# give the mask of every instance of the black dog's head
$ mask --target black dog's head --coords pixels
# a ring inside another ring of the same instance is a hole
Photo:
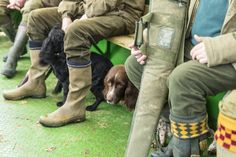
[[[40,63],[43,64],[51,64],[61,56],[65,57],[64,50],[64,37],[65,33],[64,32],[61,28],[60,25],[57,25],[53,27],[49,33],[48,37],[43,41],[43,44],[40,53]]]

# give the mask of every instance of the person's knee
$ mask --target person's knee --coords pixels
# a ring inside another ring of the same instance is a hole
[[[6,24],[7,22],[8,21],[4,20],[6,17],[4,15],[0,14],[0,26],[2,26]]]
[[[38,29],[40,29],[42,24],[40,22],[39,17],[40,19],[40,14],[41,14],[40,10],[35,10],[31,11],[28,18],[27,29],[28,36],[31,38],[29,39],[36,40],[34,36],[37,34],[38,34]]]
[[[140,87],[141,79],[143,68],[143,66],[138,63],[136,59],[133,55],[131,55],[126,59],[125,66],[125,70],[130,81],[134,84],[137,89],[141,88]]]
[[[10,23],[10,19],[11,20],[9,16],[4,9],[5,8],[1,8],[0,6],[0,25],[4,25]]]
[[[134,56],[132,55],[131,55],[126,59],[125,64],[125,70],[128,76],[133,73],[134,73],[135,66],[135,62],[137,62]]]
[[[6,11],[4,7],[0,7],[0,17],[2,17],[7,16],[7,15]]]
[[[188,67],[189,66],[187,66],[183,64],[184,65],[181,65],[175,68],[170,75],[168,80],[168,84],[169,90],[170,92],[174,90],[175,92],[178,89],[183,88],[181,87],[190,86],[188,85],[189,81],[189,78],[191,71]]]
[[[86,31],[86,26],[85,26],[79,22],[73,22],[66,28],[64,40],[64,49],[67,56],[67,57],[84,56],[87,58],[89,52],[89,48],[90,48],[92,43],[91,39],[92,35],[88,34],[90,33]]]
[[[81,38],[87,34],[88,33],[83,33],[87,31],[83,31],[86,30],[86,26],[83,25],[83,21],[82,23],[80,22],[72,22],[67,28],[65,34],[65,40],[67,40],[74,39],[79,37]]]
[[[28,19],[28,26],[31,27],[35,27],[38,22],[37,23],[38,19],[39,15],[40,17],[40,10],[34,10],[30,12]]]
[[[27,24],[28,19],[30,12],[37,9],[42,8],[44,7],[41,1],[42,0],[38,0],[34,1],[27,1],[24,6],[21,10],[22,14],[22,19],[21,23],[23,24]]]

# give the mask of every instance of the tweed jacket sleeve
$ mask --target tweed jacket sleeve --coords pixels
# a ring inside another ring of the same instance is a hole
[[[229,33],[221,35],[216,37],[210,38],[205,38],[203,41],[205,45],[208,59],[208,67],[216,66],[217,65],[224,64],[235,63],[236,61],[236,32],[231,32],[233,33]]]
[[[236,60],[236,1],[234,0],[229,0],[229,6],[226,14],[225,19],[223,26],[221,30],[221,35],[211,38],[207,38],[202,41],[204,42],[206,49],[206,51],[208,59],[208,66],[210,67],[223,64],[227,64],[232,63],[235,69],[236,69],[236,64],[235,66]]]
[[[86,0],[85,9],[85,15],[86,13],[87,17],[91,17],[100,16],[105,14],[114,10],[121,4],[122,0]]]
[[[84,14],[84,4],[85,4],[84,0],[61,0],[63,1],[59,4],[58,8],[58,12],[62,15],[62,18],[66,16],[68,16],[72,18],[72,19],[76,19],[75,18]]]

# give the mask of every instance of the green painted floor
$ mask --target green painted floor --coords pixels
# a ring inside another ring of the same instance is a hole
[[[38,122],[39,116],[53,111],[57,108],[55,104],[58,100],[62,99],[62,95],[52,95],[51,92],[56,82],[52,74],[46,82],[47,86],[47,97],[44,99],[26,99],[19,101],[7,101],[2,98],[2,92],[5,90],[15,88],[25,74],[30,64],[28,54],[19,60],[17,71],[19,71],[14,79],[7,79],[1,75],[0,78],[0,157],[123,157],[127,141],[132,115],[126,108],[120,105],[110,105],[104,102],[99,107],[97,111],[93,112],[87,112],[87,119],[85,122],[78,124],[72,124],[64,127],[56,128],[46,128],[41,126]],[[116,53],[112,53],[111,59],[114,64],[119,64],[124,62],[125,56],[129,55],[129,51],[112,46],[111,50],[116,49]],[[1,59],[10,46],[12,44],[5,38],[7,37],[0,36],[0,67],[4,66]],[[94,97],[90,94],[87,99],[87,105],[91,104],[94,100]]]

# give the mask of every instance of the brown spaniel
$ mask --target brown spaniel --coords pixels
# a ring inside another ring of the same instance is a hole
[[[133,108],[134,110],[137,99],[138,95],[138,90],[129,80],[127,74],[126,74],[124,65],[116,65],[112,67],[107,74],[104,80],[104,88],[103,92],[105,100],[110,104],[115,104],[120,102],[126,105],[128,109],[132,110]]]

